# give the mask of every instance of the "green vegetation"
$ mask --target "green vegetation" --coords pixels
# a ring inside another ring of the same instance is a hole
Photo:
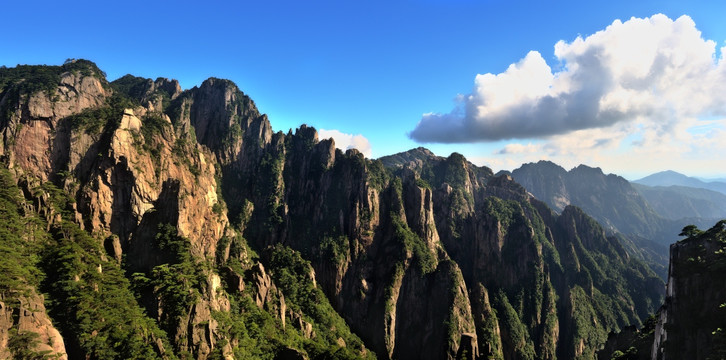
[[[259,190],[259,195],[267,197],[265,205],[266,213],[262,215],[265,230],[271,233],[275,232],[277,228],[283,221],[282,215],[283,207],[281,201],[284,191],[285,184],[282,175],[284,166],[285,158],[283,149],[277,149],[274,151],[270,151],[265,153],[260,164],[260,174],[261,178],[266,179]]]
[[[92,358],[152,359],[166,356],[173,358],[173,354],[163,354],[157,344],[167,344],[166,336],[151,319],[146,316],[136,302],[129,288],[129,283],[123,272],[115,262],[105,260],[98,240],[93,238],[71,221],[70,200],[63,192],[49,183],[45,183],[34,191],[34,196],[49,197],[51,209],[62,216],[62,221],[49,224],[50,232],[42,250],[42,270],[46,275],[39,286],[47,295],[47,309],[64,338],[69,354],[83,354]]]
[[[13,355],[13,359],[26,360],[43,360],[56,358],[51,350],[41,351],[36,351],[38,345],[40,345],[39,335],[37,333],[29,331],[20,331],[16,328],[11,328],[8,332],[7,350]]]
[[[502,333],[502,340],[505,349],[509,349],[517,359],[526,359],[535,360],[534,346],[525,325],[521,321],[517,313],[510,303],[505,293],[500,290],[495,297],[494,304]]]
[[[394,299],[394,287],[399,286],[404,274],[404,264],[401,262],[397,262],[392,268],[391,274],[384,290],[385,309],[386,313],[385,316],[388,317],[392,315],[393,308],[397,299]]]
[[[136,144],[142,146],[139,148],[149,154],[154,164],[155,176],[158,178],[161,172],[161,156],[164,144],[160,141],[159,137],[163,135],[167,128],[170,128],[170,124],[163,118],[161,113],[149,113],[141,118],[141,132],[143,139],[143,143],[139,144],[140,139],[136,138],[134,139]]]
[[[31,95],[40,91],[44,91],[52,97],[61,79],[61,74],[66,72],[79,73],[84,76],[94,76],[100,79],[105,83],[106,74],[97,67],[96,64],[90,61],[81,59],[70,59],[60,66],[38,65],[19,65],[12,68],[0,67],[0,93],[6,92],[7,88],[16,85],[16,94],[26,94]]]
[[[342,264],[347,258],[350,252],[350,242],[347,236],[343,235],[337,236],[325,236],[320,244],[320,249],[323,261],[332,263],[338,265]]]
[[[170,334],[175,334],[177,325],[189,313],[191,306],[197,302],[200,297],[200,293],[206,286],[206,279],[203,272],[204,264],[194,258],[191,253],[191,245],[188,239],[179,236],[176,228],[169,224],[160,224],[155,238],[157,246],[161,253],[167,254],[172,259],[168,262],[154,267],[149,277],[148,284],[158,298],[162,299],[163,309],[161,323],[162,328]]]
[[[167,129],[170,124],[163,118],[161,113],[150,112],[143,116],[141,120],[141,132],[144,137],[146,146],[150,146],[150,143],[155,136],[162,135],[165,129]]]
[[[406,252],[412,252],[415,263],[422,274],[427,274],[433,272],[436,267],[436,262],[434,254],[429,250],[424,240],[411,231],[407,224],[395,216],[391,218],[394,230],[394,238],[402,244]]]
[[[700,230],[694,225],[686,225],[682,230],[680,234],[679,232],[679,236],[684,236],[688,238],[694,238],[702,234],[704,232]]]
[[[382,191],[388,183],[390,179],[391,175],[380,160],[368,160],[367,163],[367,169],[366,173],[368,181],[371,187],[375,188],[379,191]]]
[[[273,279],[285,296],[286,302],[290,310],[299,312],[305,321],[313,324],[314,337],[310,338],[304,337],[301,331],[288,319],[287,325],[283,327],[280,319],[259,308],[252,299],[250,290],[235,294],[229,294],[231,308],[229,312],[224,311],[214,312],[212,317],[219,322],[219,337],[230,340],[235,344],[232,348],[235,359],[273,359],[285,348],[298,349],[305,353],[312,359],[349,359],[372,358],[373,354],[369,352],[366,356],[361,355],[362,342],[348,330],[347,325],[331,307],[320,290],[314,287],[306,275],[295,271],[309,271],[308,264],[288,248],[279,247],[273,250],[273,260],[278,261],[293,260],[292,264],[283,264],[271,265]],[[211,355],[211,359],[222,359],[219,345],[218,350]],[[337,346],[338,337],[346,341],[346,347]],[[248,283],[248,289],[253,287]]]
[[[506,201],[496,197],[489,197],[485,199],[484,208],[484,213],[495,218],[501,225],[502,230],[506,234],[511,224],[518,220],[522,222],[522,209],[519,203],[512,200]]]
[[[112,358],[143,359],[158,358],[162,355],[155,346],[155,341],[167,338],[152,320],[145,316],[129,289],[129,284],[121,270],[115,263],[101,260],[98,242],[72,223],[65,221],[56,230],[56,244],[49,249],[44,260],[46,273],[51,274],[48,278],[45,286],[53,296],[49,305],[49,313],[58,322],[67,345],[71,350],[77,346],[79,351],[93,358]]]
[[[421,188],[427,189],[431,189],[431,185],[425,180],[421,178],[417,178],[416,181],[416,185]]]
[[[424,239],[422,239],[409,228],[407,223],[397,215],[398,209],[393,209],[389,214],[391,223],[393,230],[393,239],[398,243],[404,246],[400,247],[404,253],[400,254],[400,259],[404,260],[409,257],[408,253],[412,253],[414,261],[422,275],[428,274],[434,271],[436,267],[436,260],[435,256],[429,249]],[[392,180],[391,184],[392,188],[396,195],[396,207],[402,206],[403,192],[401,179],[396,177]]]
[[[488,292],[481,283],[478,283],[476,291],[479,293],[471,300],[480,302],[479,307],[481,314],[474,313],[475,319],[478,315],[484,321],[477,325],[477,333],[480,352],[483,358],[495,360],[503,360],[502,348],[499,325],[499,322],[496,311],[487,304],[483,304],[484,298],[484,294]],[[472,304],[473,310],[477,308]],[[489,351],[487,353],[487,347]]]
[[[350,332],[346,323],[334,310],[321,290],[312,283],[312,268],[309,262],[301,257],[300,253],[279,244],[270,249],[270,270],[274,281],[285,296],[291,308],[300,310],[312,320],[317,336],[313,339],[315,344],[308,345],[306,349],[313,355],[323,355],[323,358],[351,359],[360,357],[373,358],[373,354],[368,352],[368,356],[361,356],[358,352],[364,348],[360,339]],[[340,337],[346,343],[346,347],[339,348],[336,344]]]
[[[620,349],[614,351],[610,357],[611,360],[651,360],[651,352],[654,340],[654,333],[657,320],[655,316],[650,316],[644,323],[643,327],[638,331],[636,331],[632,338]],[[604,354],[599,353],[599,358],[607,358],[608,354]]]
[[[47,235],[43,230],[41,221],[35,216],[25,216],[21,194],[9,170],[3,167],[0,170],[0,219],[3,219],[0,228],[0,275],[0,293],[5,300],[15,304],[19,296],[29,295],[30,289],[36,289],[44,277],[43,273],[38,267],[40,250],[47,244]]]
[[[573,343],[568,346],[574,354],[581,340],[588,349],[592,349],[605,342],[608,333],[599,320],[598,315],[586,293],[580,286],[575,286],[571,291],[570,303],[573,320],[574,334],[572,339]],[[587,353],[583,353],[581,358],[588,359],[593,359],[593,354]]]
[[[247,290],[240,294],[230,294],[231,312],[217,312],[213,315],[219,323],[220,333],[239,344],[233,348],[236,359],[272,359],[285,348],[298,349],[304,352],[312,359],[349,359],[374,358],[374,354],[370,352],[362,353],[364,347],[360,339],[350,332],[346,323],[334,310],[321,290],[315,286],[311,278],[312,269],[309,263],[301,257],[298,252],[279,244],[266,250],[269,256],[269,270],[274,282],[285,297],[285,302],[290,310],[301,315],[304,321],[312,324],[315,336],[307,338],[289,322],[283,329],[280,319],[257,307]],[[338,344],[340,338],[347,345],[341,348]],[[249,283],[247,289],[254,288]]]
[[[88,134],[96,134],[108,126],[109,130],[116,130],[126,108],[134,108],[134,103],[129,99],[120,95],[115,94],[106,100],[105,106],[97,108],[89,108],[85,109],[79,113],[72,115],[67,118],[71,125],[71,128],[75,131],[83,130]]]
[[[115,92],[123,94],[130,98],[138,102],[144,95],[148,89],[150,80],[145,78],[133,76],[133,75],[128,74],[124,76],[111,82],[111,85],[115,91]]]
[[[50,224],[50,234],[44,231],[48,227],[44,219],[31,213],[23,215],[19,210],[24,208],[25,199],[19,196],[20,192],[8,170],[3,167],[0,171],[0,209],[5,225],[0,228],[2,256],[0,262],[4,276],[0,286],[5,296],[12,299],[19,295],[27,295],[30,289],[39,288],[46,293],[47,309],[62,334],[70,354],[85,354],[93,358],[151,359],[162,356],[155,342],[166,343],[165,334],[143,313],[129,290],[129,285],[118,265],[102,259],[99,243],[76,225],[68,220],[70,200],[58,189],[47,182],[34,190],[35,196],[47,196],[50,200],[50,209],[64,217],[62,221]],[[9,348],[20,358],[41,358],[42,354],[35,354],[28,344],[37,340],[34,333],[12,331]],[[24,241],[21,234],[26,234]]]
[[[269,313],[259,308],[248,294],[229,295],[231,311],[216,311],[211,314],[218,323],[219,338],[232,340],[237,344],[231,348],[235,359],[274,359],[277,353],[285,347],[295,347],[302,341],[300,336],[290,326],[283,330],[281,322]],[[221,351],[223,342],[210,355],[210,359],[223,359]]]
[[[182,134],[176,140],[172,149],[172,155],[176,164],[183,163],[195,178],[199,176],[201,172],[191,159],[199,159],[199,150],[197,146],[196,139],[194,131],[190,131],[190,134]],[[223,199],[221,196],[221,189],[218,184],[217,194],[220,201],[215,205],[223,206]],[[222,208],[215,209],[215,212],[219,215],[221,215]],[[221,180],[216,182],[220,184]]]
[[[39,288],[45,292],[48,310],[64,337],[68,351],[72,354],[84,354],[96,358],[154,359],[161,355],[155,348],[156,339],[164,343],[165,335],[145,316],[128,289],[128,283],[119,267],[114,263],[102,260],[98,242],[72,223],[64,219],[59,223],[50,224],[51,233],[45,232],[47,225],[43,219],[31,213],[23,215],[24,201],[12,176],[5,167],[0,172],[0,211],[4,226],[0,227],[0,270],[5,275],[0,282],[0,288],[9,306],[18,306],[12,300],[20,296],[30,296],[31,289]],[[37,341],[37,334],[12,329],[8,346],[17,358],[39,359],[48,354],[36,354],[29,345]],[[66,209],[70,201],[58,189],[47,183],[34,191],[37,195],[50,196],[52,209],[65,217],[70,216]]]
[[[468,180],[469,176],[466,166],[467,162],[463,155],[453,152],[446,161],[442,164],[444,168],[442,180],[440,181],[448,183],[454,187],[463,186]]]

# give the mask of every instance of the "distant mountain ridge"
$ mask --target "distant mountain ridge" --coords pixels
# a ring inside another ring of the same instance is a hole
[[[726,195],[719,192],[702,188],[698,188],[674,185],[668,186],[649,186],[633,183],[633,187],[643,196],[651,207],[659,214],[666,219],[677,220],[687,217],[694,217],[710,219],[717,219],[726,218]]]
[[[524,164],[519,168],[512,171],[512,177],[536,197],[549,205],[555,210],[560,211],[570,204],[578,206],[596,219],[609,230],[653,239],[659,231],[661,219],[626,179],[613,174],[605,175],[600,168],[593,168],[585,165],[581,165],[569,171],[550,161],[540,161],[536,163]]]
[[[600,168],[593,168],[582,164],[568,171],[551,161],[540,161],[536,163],[525,164],[511,172],[512,178],[526,188],[532,195],[546,203],[555,210],[560,211],[566,207],[572,205],[579,207],[599,222],[605,229],[614,234],[630,254],[648,263],[662,278],[666,277],[668,260],[667,245],[677,239],[676,233],[684,226],[680,223],[666,220],[656,213],[626,179],[613,174],[605,175]]]
[[[635,183],[650,186],[681,186],[706,189],[726,194],[726,182],[714,181],[706,182],[694,177],[690,177],[680,173],[671,170],[667,170],[647,176],[632,182]]]

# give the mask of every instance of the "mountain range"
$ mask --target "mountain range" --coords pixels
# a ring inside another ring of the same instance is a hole
[[[640,179],[632,181],[635,183],[650,186],[680,186],[685,187],[706,189],[726,194],[726,182],[717,180],[715,181],[704,181],[694,177],[690,177],[671,170],[656,173]]]
[[[120,359],[476,359],[595,359],[611,334],[632,327],[641,328],[662,304],[664,284],[650,256],[659,253],[636,242],[667,230],[654,212],[627,182],[611,175],[601,180],[599,169],[583,167],[576,172],[592,181],[592,187],[572,185],[553,164],[544,164],[557,178],[540,172],[540,181],[516,180],[522,172],[495,175],[491,169],[474,165],[458,153],[443,158],[421,148],[371,161],[354,149],[341,152],[331,139],[319,139],[315,129],[305,125],[286,133],[273,131],[268,117],[233,82],[212,77],[193,89],[182,90],[177,81],[161,78],[154,80],[127,75],[111,82],[93,62],[77,59],[58,66],[20,66],[0,69],[0,208],[4,220],[0,238],[0,352],[1,358]],[[629,225],[627,215],[611,211],[620,201],[639,218]],[[574,203],[588,190],[592,208]],[[532,196],[537,186],[557,196]],[[609,217],[591,218],[588,211]],[[611,191],[613,198],[596,198]]]

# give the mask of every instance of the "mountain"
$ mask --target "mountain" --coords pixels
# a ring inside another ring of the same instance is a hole
[[[701,188],[686,187],[674,185],[670,186],[648,186],[634,183],[633,186],[638,192],[659,215],[667,219],[676,220],[686,218],[693,218],[716,219],[726,218],[726,195],[718,192]]]
[[[722,325],[726,322],[726,311],[723,304],[726,297],[726,277],[723,272],[726,266],[726,220],[721,220],[708,230],[702,231],[693,226],[683,229],[687,238],[671,245],[670,250],[670,266],[665,300],[657,315],[648,320],[643,328],[630,327],[617,334],[611,334],[604,348],[597,355],[602,359],[662,360],[669,359],[723,359],[726,355],[726,333]]]
[[[635,180],[632,182],[639,184],[650,186],[663,186],[665,187],[674,185],[695,188],[701,188],[719,192],[726,195],[726,182],[715,181],[711,182],[706,182],[693,177],[689,177],[674,171],[669,170],[650,175],[641,179]]]
[[[518,359],[593,358],[610,332],[642,324],[661,302],[663,283],[652,270],[577,206],[566,206],[555,213],[507,175],[494,176],[491,169],[475,166],[459,154],[441,158],[421,149],[371,161],[355,150],[339,151],[332,140],[319,140],[315,129],[304,125],[292,132],[274,132],[266,115],[231,81],[213,78],[184,91],[175,80],[143,78],[127,75],[110,83],[94,63],[80,59],[58,66],[22,66],[0,69],[0,212],[4,220],[0,236],[0,358],[174,359],[352,359],[356,358],[407,359]]]
[[[653,239],[661,228],[659,216],[647,203],[631,185],[626,179],[613,174],[605,175],[600,169],[581,165],[569,171],[549,161],[541,161],[537,163],[524,164],[519,168],[512,171],[512,177],[536,197],[544,201],[554,209],[560,211],[566,206],[571,204],[580,207],[586,212],[590,214],[609,230]]]
[[[511,172],[511,176],[533,195],[557,211],[561,211],[566,207],[572,205],[578,206],[595,219],[625,247],[630,254],[647,263],[665,280],[667,272],[668,256],[666,244],[678,239],[675,235],[685,224],[663,220],[628,181],[621,177],[613,174],[605,175],[600,169],[581,165],[568,171],[556,164],[548,161],[540,161],[536,163],[525,164]]]

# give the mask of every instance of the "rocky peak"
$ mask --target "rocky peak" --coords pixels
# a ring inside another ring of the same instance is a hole
[[[169,96],[170,99],[173,100],[181,94],[182,90],[178,81],[178,80],[174,79],[170,80],[166,78],[157,78],[154,82],[154,90],[158,90],[162,91]]]
[[[241,156],[247,146],[258,147],[265,147],[272,139],[272,130],[266,115],[260,115],[254,103],[248,96],[241,92],[233,82],[215,78],[211,78],[204,81],[199,88],[194,88],[188,92],[188,101],[182,101],[182,108],[180,112],[185,120],[187,115],[189,123],[193,126],[197,140],[215,153],[223,164],[233,162]]]
[[[47,180],[64,165],[65,159],[61,154],[68,145],[66,141],[72,126],[71,115],[101,106],[111,94],[105,79],[101,77],[94,64],[81,61],[67,63],[59,67],[26,66],[13,69],[4,69],[3,87],[0,91],[0,121],[2,136],[0,140],[0,154],[9,156],[11,164],[16,164],[42,180]]]
[[[438,158],[433,152],[423,147],[418,147],[410,150],[392,155],[381,157],[380,159],[385,166],[391,168],[397,168],[407,166],[414,168],[420,168],[425,163]]]

